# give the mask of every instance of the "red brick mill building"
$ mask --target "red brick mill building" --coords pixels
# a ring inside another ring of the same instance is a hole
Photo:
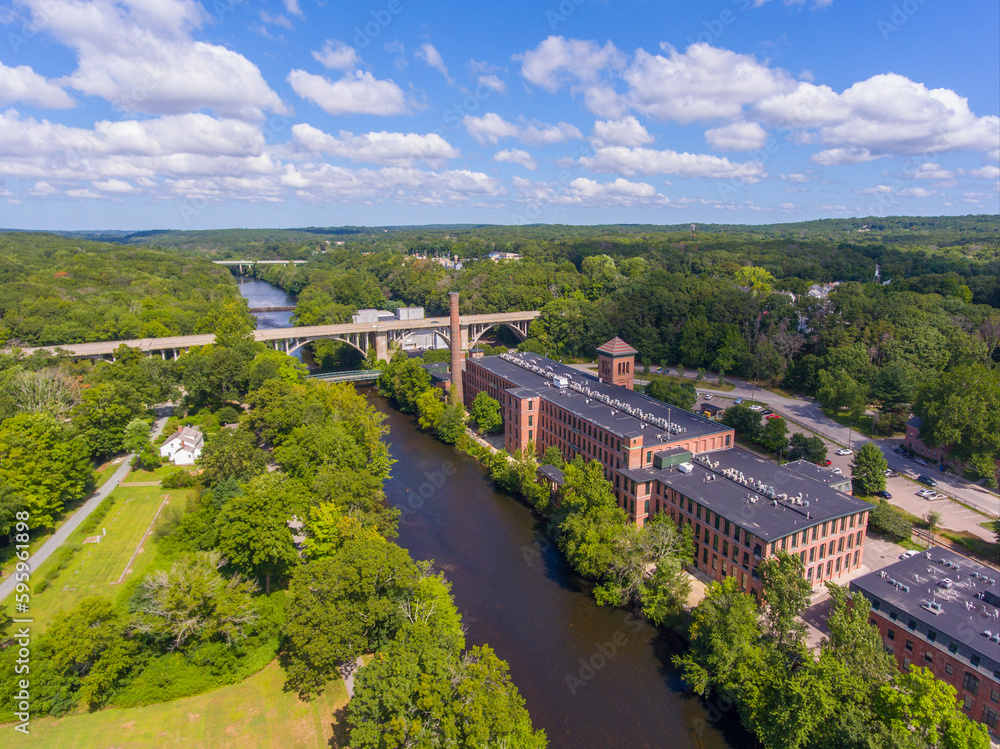
[[[758,563],[782,549],[800,556],[812,584],[838,579],[861,567],[869,504],[834,488],[842,478],[810,465],[778,465],[736,448],[734,431],[730,427],[633,391],[635,350],[617,338],[598,348],[598,376],[532,353],[517,353],[466,360],[462,380],[466,407],[483,391],[501,403],[506,450],[513,453],[532,443],[540,456],[548,447],[557,447],[567,462],[578,456],[600,462],[620,504],[638,527],[658,513],[669,512],[674,522],[691,525],[696,542],[696,567],[716,580],[735,577],[743,590],[759,592]]]

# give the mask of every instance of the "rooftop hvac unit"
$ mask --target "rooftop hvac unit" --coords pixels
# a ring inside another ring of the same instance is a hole
[[[688,462],[678,464],[678,469],[683,473],[688,474],[692,472],[694,465]]]

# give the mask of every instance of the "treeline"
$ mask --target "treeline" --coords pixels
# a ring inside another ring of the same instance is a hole
[[[204,259],[142,248],[69,239],[50,234],[34,233],[0,233],[0,344],[7,346],[54,345],[107,340],[120,340],[211,332],[219,306],[227,303],[243,303],[229,271]]]
[[[237,316],[217,343],[164,364],[171,387],[185,386],[181,408],[192,419],[239,423],[237,428],[220,430],[206,442],[198,473],[177,472],[165,480],[173,486],[191,486],[186,503],[174,502],[155,528],[156,554],[150,573],[123,586],[115,598],[94,597],[58,614],[34,643],[32,707],[36,714],[62,715],[76,709],[149,704],[201,692],[246,678],[279,655],[289,687],[308,699],[363,655],[374,654],[371,663],[360,670],[348,711],[352,747],[384,747],[388,729],[400,746],[419,740],[421,746],[490,745],[545,747],[545,733],[535,730],[505,664],[487,646],[466,648],[462,623],[444,577],[394,543],[399,511],[385,506],[383,486],[392,469],[383,417],[351,386],[308,381],[298,361],[253,342]],[[136,369],[151,360],[122,350],[115,364],[98,364],[90,375],[110,381],[141,382]],[[16,692],[15,647],[0,652],[0,722],[9,720]],[[67,429],[42,446],[53,453],[86,443]],[[128,444],[135,420],[110,430]],[[44,371],[64,376],[67,362],[50,361]],[[19,512],[26,495],[15,486],[10,493]],[[4,420],[20,426],[24,413]]]

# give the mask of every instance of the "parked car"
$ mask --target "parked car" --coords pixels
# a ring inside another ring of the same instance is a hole
[[[922,458],[916,457],[918,458],[914,458],[914,462],[921,466],[926,467],[928,467],[928,463],[924,460]]]
[[[830,470],[834,473],[840,475],[842,475],[842,470],[838,467],[832,467]]]
[[[756,412],[759,412],[763,410],[763,407],[755,404],[749,406],[749,409]]]
[[[836,451],[837,456],[845,456],[853,454],[853,450],[846,448],[842,448]]]
[[[832,461],[830,460],[826,460],[821,463],[822,466],[830,466],[832,463]]]
[[[915,550],[906,550],[899,557],[901,560],[910,558],[918,554],[919,552]]]
[[[704,399],[706,400],[710,400],[713,398],[713,394],[709,393],[707,393],[704,395]]]
[[[741,397],[737,397],[734,402],[735,405],[739,405],[743,403],[744,399]]]
[[[937,481],[933,478],[929,476],[925,475],[920,475],[917,477],[917,481],[926,485],[930,487],[937,487]]]
[[[876,496],[878,496],[884,499],[888,500],[892,499],[892,495],[888,492],[884,490],[876,492]]]
[[[773,413],[773,412],[767,409],[763,409],[761,412],[762,417],[763,416],[767,416]]]
[[[900,445],[895,447],[894,450],[897,454],[903,455],[906,452],[904,448]]]
[[[771,413],[765,416],[766,420],[771,420],[783,418],[780,415],[772,413]]]
[[[928,489],[921,489],[916,492],[917,495],[921,497],[926,498],[930,497],[936,494],[936,492],[932,490]]]
[[[894,471],[890,469],[886,469],[884,472],[884,477],[887,478],[898,477],[899,474]]]

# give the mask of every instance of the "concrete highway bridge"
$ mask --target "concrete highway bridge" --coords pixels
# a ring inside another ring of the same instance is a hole
[[[273,348],[291,354],[307,344],[317,340],[336,340],[351,346],[366,356],[370,350],[375,349],[377,359],[387,359],[391,348],[405,344],[408,338],[416,334],[433,332],[451,347],[451,334],[448,316],[412,320],[387,320],[375,323],[352,323],[282,328],[259,329],[254,331],[255,340],[264,342]],[[107,358],[114,361],[114,352],[121,344],[152,355],[159,354],[163,358],[175,358],[190,347],[207,345],[214,342],[214,334],[195,335],[111,341],[24,348],[19,350],[27,356],[38,350],[61,351],[78,358]],[[530,322],[540,316],[539,310],[518,312],[460,316],[460,347],[464,350],[474,347],[486,332],[497,326],[504,326],[513,331],[520,341],[526,339]]]
[[[225,260],[211,261],[215,264],[227,266],[238,266],[239,273],[242,275],[244,271],[244,267],[251,268],[254,264],[265,265],[291,265],[303,264],[308,261],[302,260],[258,260],[248,259],[238,260]]]

